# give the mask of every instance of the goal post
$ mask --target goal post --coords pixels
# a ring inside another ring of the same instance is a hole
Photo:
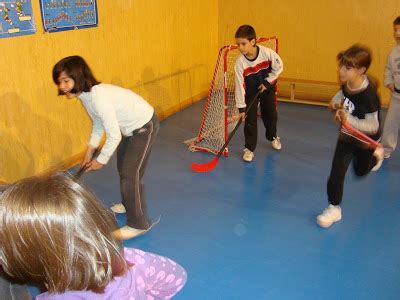
[[[202,119],[197,137],[191,139],[184,142],[191,151],[201,151],[217,153],[225,143],[228,137],[229,133],[235,126],[238,120],[239,111],[236,107],[235,96],[235,82],[234,67],[236,60],[240,54],[237,44],[223,46],[219,51],[218,56],[211,84],[206,102],[204,106]],[[278,53],[278,38],[274,36],[266,38],[266,37],[257,38],[256,43],[269,48]],[[227,147],[222,154],[227,156],[229,152]]]

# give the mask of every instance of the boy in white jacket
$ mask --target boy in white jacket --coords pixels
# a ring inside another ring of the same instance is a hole
[[[391,102],[387,114],[384,127],[382,141],[384,148],[384,154],[385,158],[389,158],[391,154],[395,149],[397,145],[399,127],[400,125],[400,15],[393,21],[394,33],[394,38],[396,42],[396,45],[389,54],[387,64],[385,67],[385,73],[384,84],[391,92]]]

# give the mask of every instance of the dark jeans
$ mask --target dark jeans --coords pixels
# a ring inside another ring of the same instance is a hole
[[[261,115],[266,130],[265,134],[266,140],[272,141],[277,135],[276,131],[278,115],[277,117],[276,95],[275,92],[276,91],[275,86],[271,86],[267,91],[265,91],[260,95],[259,100]],[[255,150],[257,143],[257,101],[250,109],[245,120],[244,129],[245,143],[245,147],[251,151]],[[246,96],[246,105],[249,105],[252,100],[254,96]]]
[[[139,229],[145,229],[149,228],[151,224],[147,212],[147,205],[144,191],[143,178],[151,150],[159,129],[159,122],[155,113],[151,120],[141,128],[133,132],[132,136],[122,138],[117,150],[117,166],[120,178],[120,186],[122,198],[122,202],[126,209],[127,225]]]
[[[377,162],[375,156],[373,156],[374,150],[361,148],[353,143],[338,140],[335,151],[330,174],[327,184],[328,202],[333,205],[339,205],[342,201],[345,176],[350,162],[353,161],[353,167],[356,175],[361,177],[369,173],[376,163]]]

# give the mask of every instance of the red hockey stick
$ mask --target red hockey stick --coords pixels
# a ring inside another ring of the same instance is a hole
[[[193,171],[198,172],[208,172],[215,168],[218,162],[219,158],[224,151],[226,147],[243,121],[243,118],[240,118],[237,123],[236,125],[229,135],[225,143],[219,151],[215,158],[210,161],[210,162],[203,164],[192,163],[191,167]],[[247,107],[245,113],[246,117],[250,109],[257,100],[261,92],[259,91]]]
[[[344,122],[342,125],[341,130],[342,133],[352,137],[361,142],[369,148],[374,149],[375,149],[382,146],[381,144],[369,137],[365,134],[358,130],[352,127],[348,122]]]

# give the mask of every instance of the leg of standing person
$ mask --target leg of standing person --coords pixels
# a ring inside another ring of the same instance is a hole
[[[382,138],[382,144],[384,148],[384,152],[385,158],[389,158],[391,154],[395,149],[397,145],[399,127],[400,123],[400,101],[392,97],[390,105],[387,112]]]
[[[133,132],[132,136],[128,137],[124,137],[119,146],[117,152],[117,164],[120,177],[120,182],[122,198],[122,202],[126,208],[127,222],[127,226],[135,229],[144,230],[148,229],[151,224],[147,212],[147,206],[143,182],[143,178],[150,153],[159,129],[159,122],[155,114],[152,119],[145,125],[141,128]]]
[[[355,150],[354,154],[353,163],[353,167],[356,175],[360,177],[367,175],[376,164],[377,163],[377,159],[374,155],[374,150],[372,149],[363,149],[359,148]]]
[[[322,227],[326,228],[332,225],[333,223],[341,220],[341,210],[340,205],[342,200],[344,185],[345,176],[349,165],[353,157],[353,145],[342,141],[338,140],[335,151],[334,156],[332,163],[330,175],[327,184],[327,192],[329,205],[317,218],[317,223]]]
[[[243,156],[243,160],[248,162],[252,161],[254,155],[253,153],[256,148],[257,142],[257,102],[252,105],[252,106],[247,113],[244,124],[245,147]],[[254,96],[246,95],[246,105],[249,105],[252,100]]]
[[[267,140],[272,142],[273,149],[280,150],[281,148],[280,138],[277,135],[277,123],[278,119],[277,108],[276,91],[276,87],[272,86],[271,88],[261,94],[260,99],[260,104],[261,116],[264,124],[265,130],[265,136]]]
[[[353,157],[354,146],[350,143],[339,141],[337,143],[332,163],[330,175],[328,180],[327,187],[328,200],[330,204],[335,205],[340,205],[342,201],[345,177],[348,167]]]

